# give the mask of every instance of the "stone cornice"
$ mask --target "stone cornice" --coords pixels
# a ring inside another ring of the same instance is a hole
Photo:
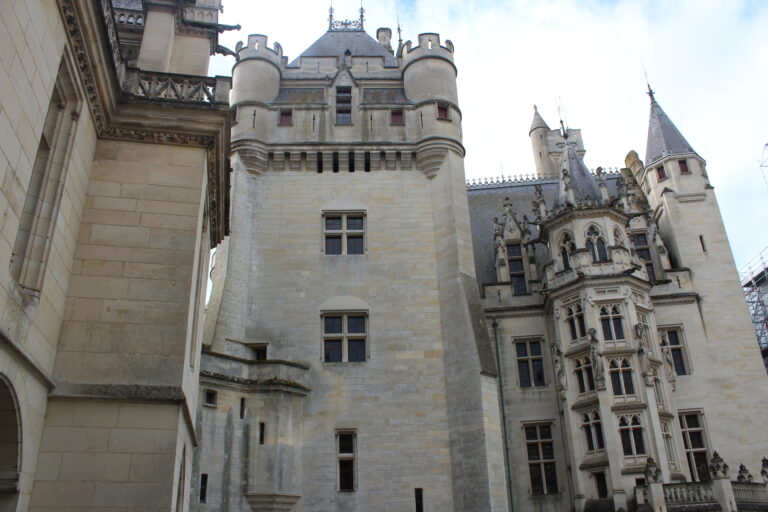
[[[226,103],[215,102],[181,105],[177,102],[161,101],[164,109],[158,113],[157,102],[141,104],[144,99],[125,89],[128,73],[121,57],[119,40],[110,0],[57,0],[70,48],[77,66],[98,138],[138,142],[199,147],[208,151],[208,206],[210,222],[211,245],[215,246],[228,233],[229,175],[228,154],[230,113]]]

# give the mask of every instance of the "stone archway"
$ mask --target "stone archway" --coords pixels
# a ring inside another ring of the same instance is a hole
[[[0,512],[15,512],[19,495],[18,490],[19,473],[21,461],[21,432],[20,417],[16,395],[11,385],[4,375],[0,374]]]

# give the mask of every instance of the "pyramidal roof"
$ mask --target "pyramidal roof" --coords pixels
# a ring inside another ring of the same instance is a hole
[[[299,66],[301,57],[330,57],[343,58],[348,50],[353,57],[383,57],[385,67],[397,67],[397,62],[394,56],[382,45],[363,30],[339,29],[341,30],[330,29],[293,61],[290,66]]]
[[[534,130],[540,128],[545,128],[549,131],[549,127],[542,117],[539,113],[536,105],[534,105],[534,114],[532,123],[531,127],[529,131],[529,135]]]
[[[663,158],[672,155],[696,153],[673,123],[665,113],[659,104],[655,99],[653,92],[649,87],[649,94],[651,98],[651,107],[649,124],[645,165],[649,166]]]
[[[577,155],[574,145],[568,144],[566,138],[566,147],[559,162],[558,193],[554,206],[565,206],[569,202],[567,197],[566,188],[568,186],[573,190],[574,198],[577,205],[589,201],[599,203],[603,200],[599,187],[592,174],[586,166],[581,158]]]

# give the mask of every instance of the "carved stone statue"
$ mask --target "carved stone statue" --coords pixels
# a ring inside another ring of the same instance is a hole
[[[674,360],[667,340],[666,333],[662,333],[661,348],[667,378],[672,384],[673,392],[676,388],[676,378],[677,376],[674,365]]]
[[[597,331],[593,328],[589,328],[588,332],[590,344],[590,354],[595,381],[596,385],[598,389],[605,389],[605,375],[602,356],[599,351],[599,343],[595,335]]]
[[[500,222],[497,217],[493,217],[494,231],[494,239],[501,238],[503,239],[504,227],[504,223]]]
[[[660,469],[655,461],[652,457],[648,457],[644,473],[648,483],[658,483],[662,481],[662,473]]]
[[[542,188],[540,184],[536,184],[535,186],[534,184],[535,197],[537,201],[538,202],[542,200],[543,200],[543,195]]]
[[[567,380],[563,360],[563,354],[559,344],[556,343],[552,345],[553,360],[555,371],[556,376],[558,384],[558,390],[563,391],[567,389]]]

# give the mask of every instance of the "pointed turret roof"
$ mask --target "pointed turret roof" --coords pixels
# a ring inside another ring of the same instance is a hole
[[[649,95],[651,98],[651,107],[649,124],[645,165],[650,166],[661,159],[670,155],[679,155],[695,153],[693,149],[663,110],[655,98],[653,90],[649,89]]]
[[[542,117],[539,113],[535,104],[534,107],[534,114],[532,124],[530,129],[529,134],[536,129],[541,128],[545,128],[549,131],[549,127]]]
[[[597,204],[602,203],[602,196],[599,187],[591,173],[584,163],[582,158],[577,155],[574,144],[569,144],[566,138],[566,147],[563,152],[558,165],[558,194],[555,202],[555,206],[564,206],[569,203],[567,191],[567,186],[572,190],[576,204],[574,206],[585,203],[591,202]]]

